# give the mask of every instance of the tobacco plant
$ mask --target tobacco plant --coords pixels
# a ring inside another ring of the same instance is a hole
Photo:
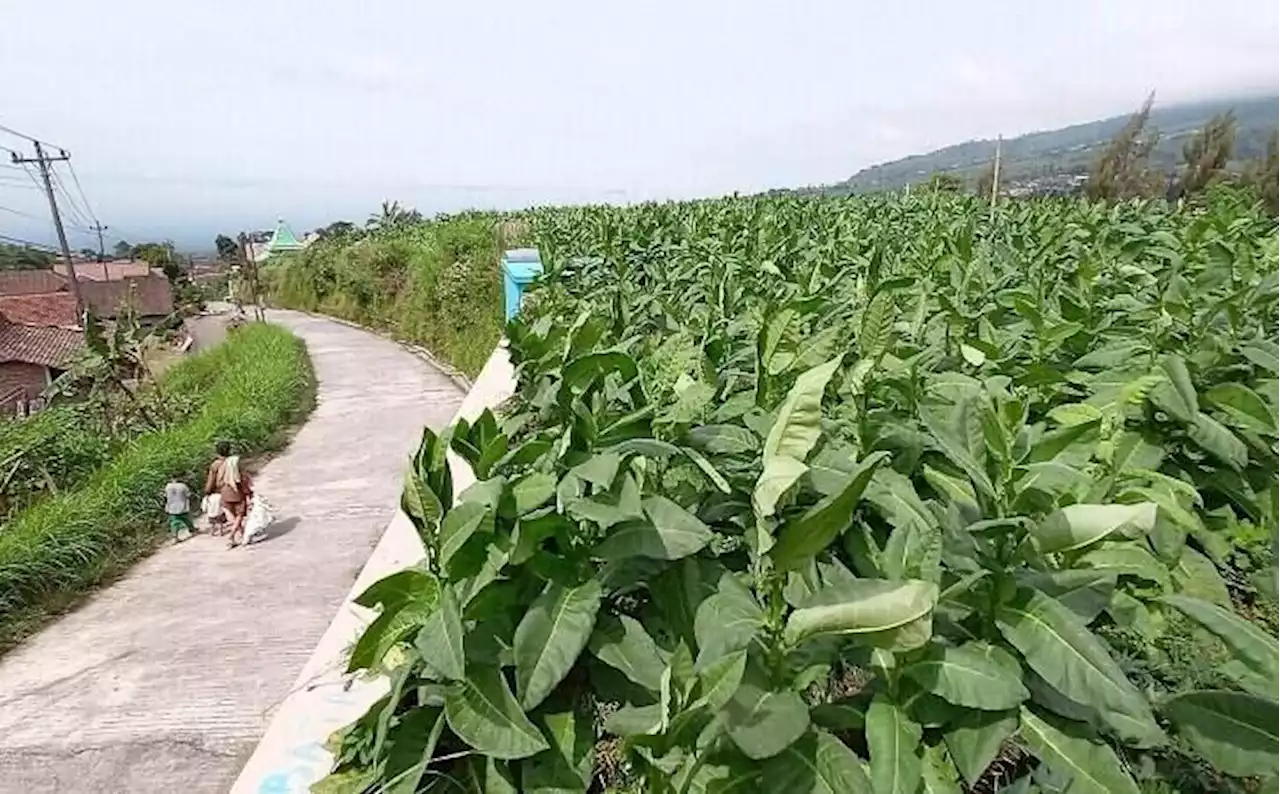
[[[390,693],[334,739],[335,769],[317,791],[599,791],[608,786],[658,792],[958,792],[1010,784],[1023,791],[1132,792],[1159,779],[1169,756],[1275,786],[1280,662],[1276,638],[1240,613],[1223,528],[1249,524],[1274,537],[1277,509],[1275,228],[1251,208],[1027,202],[993,216],[959,197],[845,201],[753,198],[679,205],[541,211],[531,216],[550,273],[506,333],[520,388],[503,410],[425,437],[408,471],[402,505],[424,541],[425,560],[374,585],[358,601],[380,611],[351,653],[350,671],[387,674]],[[1211,691],[1137,681],[1135,666],[1156,649],[1170,620],[1190,621],[1231,654]],[[454,499],[448,452],[465,459],[478,481]]]

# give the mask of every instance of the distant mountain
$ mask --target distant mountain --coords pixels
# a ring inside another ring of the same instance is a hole
[[[1090,165],[1131,116],[1127,114],[1048,131],[1035,132],[1002,141],[1002,184],[1009,185],[1087,173]],[[1184,142],[1214,114],[1233,109],[1237,120],[1236,159],[1241,162],[1261,155],[1280,115],[1280,97],[1270,96],[1217,100],[1153,108],[1146,129],[1160,132],[1160,140],[1152,156],[1152,164],[1171,172],[1178,166]],[[994,159],[996,141],[988,139],[963,143],[865,168],[843,182],[802,191],[832,194],[846,194],[895,189],[929,179],[935,173],[951,173],[964,179],[971,186]]]

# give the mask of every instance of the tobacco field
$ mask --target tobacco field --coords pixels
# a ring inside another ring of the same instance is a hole
[[[504,407],[436,436],[428,431],[409,468],[402,502],[428,549],[425,561],[374,584],[358,601],[379,612],[351,652],[350,671],[388,676],[390,693],[329,742],[337,763],[315,792],[1008,792],[1275,791],[1278,752],[1275,535],[1277,524],[1277,241],[1275,220],[1227,190],[1203,206],[1043,199],[998,206],[948,194],[840,199],[757,197],[630,207],[535,210],[525,218],[548,270],[506,332],[520,388]],[[454,504],[447,449],[467,460],[478,480]]]

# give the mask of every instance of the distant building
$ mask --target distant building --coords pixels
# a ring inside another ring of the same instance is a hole
[[[303,250],[313,239],[309,235],[306,240],[300,242],[289,226],[280,218],[275,228],[264,242],[251,242],[249,247],[252,260],[258,263],[264,262],[272,255]]]
[[[70,364],[84,344],[83,333],[78,329],[47,326],[32,326],[14,322],[0,311],[0,413],[24,415],[43,406],[43,392]]]
[[[145,277],[161,271],[153,270],[146,261],[118,260],[99,262],[93,261],[73,263],[78,280],[113,281],[128,278]],[[53,272],[63,277],[67,277],[68,271],[66,263],[54,263]]]

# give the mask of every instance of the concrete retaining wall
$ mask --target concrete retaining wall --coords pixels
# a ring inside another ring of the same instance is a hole
[[[273,714],[267,730],[233,787],[234,794],[303,794],[329,771],[333,758],[322,746],[333,732],[355,720],[390,687],[385,677],[354,681],[343,675],[349,650],[376,613],[354,604],[353,599],[376,581],[421,559],[425,553],[410,520],[398,511],[287,696]],[[495,408],[513,394],[516,383],[504,342],[498,344],[454,417],[473,420],[487,408]],[[469,466],[460,458],[449,453],[455,496],[475,481]]]

